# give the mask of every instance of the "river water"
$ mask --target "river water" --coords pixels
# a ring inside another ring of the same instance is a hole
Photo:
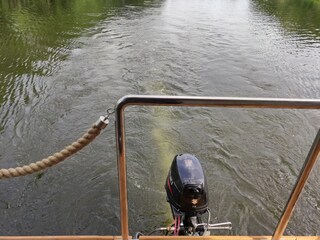
[[[148,0],[60,0],[44,1],[1,0],[0,8],[0,168],[6,168],[26,164],[43,158],[59,150],[76,139],[123,96],[129,94],[157,94],[202,96],[320,98],[320,5],[306,0],[265,1],[261,0]],[[271,235],[277,223],[301,167],[319,127],[319,110],[267,110],[154,107],[131,107],[126,110],[127,154],[128,166],[129,223],[131,234],[137,231],[147,232],[171,222],[170,209],[166,201],[164,182],[174,154],[186,152],[196,155],[202,163],[208,181],[212,222],[232,221],[233,231],[221,234],[246,235]],[[41,173],[0,182],[0,235],[52,235],[95,234],[120,235],[120,225],[114,119],[111,115],[111,123],[101,136],[87,148],[64,162]],[[285,234],[306,235],[320,235],[320,169],[317,164]]]

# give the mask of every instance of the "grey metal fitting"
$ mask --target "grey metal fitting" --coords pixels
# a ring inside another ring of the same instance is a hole
[[[108,118],[104,116],[100,116],[100,118],[96,121],[95,126],[100,129],[102,130],[103,129],[109,124],[109,122]]]

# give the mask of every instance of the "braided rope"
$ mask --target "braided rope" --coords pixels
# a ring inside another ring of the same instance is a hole
[[[31,164],[20,167],[5,169],[0,169],[0,179],[16,177],[34,173],[50,167],[59,163],[63,161],[80,150],[86,146],[91,142],[99,135],[101,131],[107,124],[106,120],[102,120],[100,117],[100,122],[98,122],[91,127],[83,136],[76,141],[69,145],[59,152],[54,153],[53,155]]]

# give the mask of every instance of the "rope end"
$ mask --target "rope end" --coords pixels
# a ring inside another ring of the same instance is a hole
[[[101,130],[105,128],[106,128],[106,127],[109,123],[109,122],[108,118],[104,117],[105,116],[100,116],[100,117],[95,124],[95,126]]]

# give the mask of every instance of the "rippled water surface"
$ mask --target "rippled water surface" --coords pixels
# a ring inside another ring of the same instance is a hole
[[[128,94],[156,94],[204,96],[312,98],[320,98],[320,4],[311,0],[217,0],[213,1],[179,0],[60,0],[44,1],[1,0],[0,8],[0,168],[6,168],[29,163],[43,158],[59,150],[79,137],[101,115],[121,97]],[[319,110],[274,110],[153,107],[131,107],[126,110],[126,121],[128,169],[129,221],[131,234],[137,231],[147,232],[170,222],[171,216],[164,189],[164,182],[174,154],[185,152],[195,154],[201,161],[208,180],[212,221],[231,221],[233,225],[232,235],[271,235],[275,227],[319,126]],[[52,235],[95,234],[120,235],[120,221],[114,124],[112,115],[111,124],[94,143],[68,160],[42,173],[0,182],[0,235]],[[316,167],[285,233],[299,235],[319,235],[320,215],[319,166]]]

